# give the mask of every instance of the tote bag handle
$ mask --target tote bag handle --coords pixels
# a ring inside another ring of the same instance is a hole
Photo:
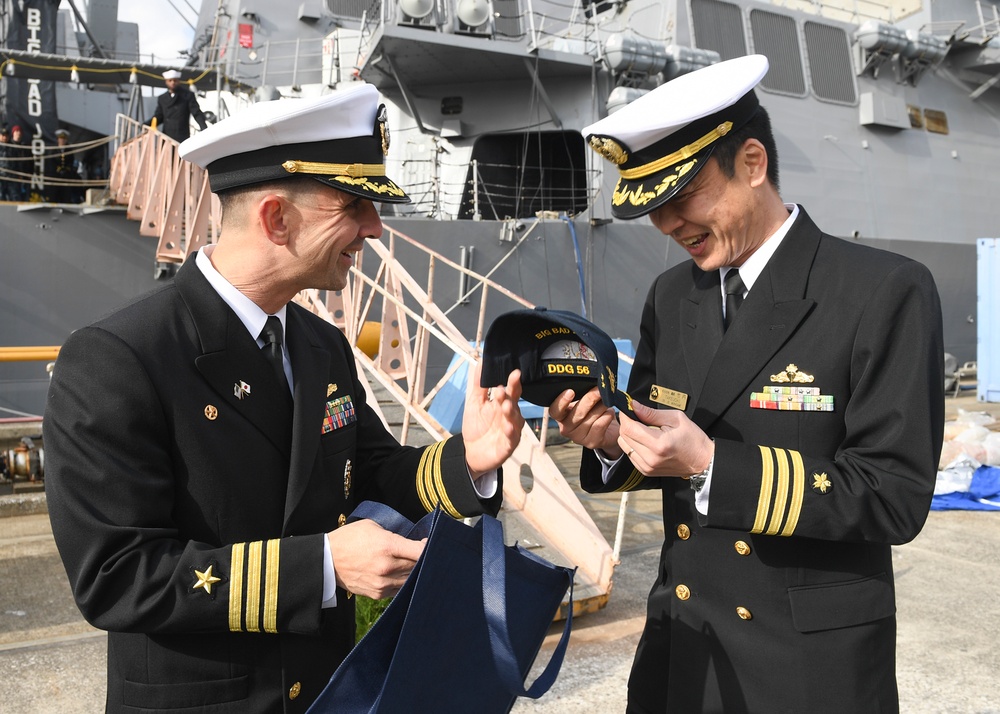
[[[555,681],[561,667],[572,629],[573,571],[567,570],[570,606],[561,638],[544,670],[530,687],[525,689],[509,633],[506,602],[506,564],[502,525],[497,519],[484,515],[480,520],[483,539],[482,555],[483,561],[483,604],[489,631],[491,653],[501,679],[512,694],[537,699],[547,692]],[[432,519],[426,516],[415,524],[385,504],[365,500],[351,514],[350,520],[370,519],[389,531],[416,540],[429,536]],[[536,557],[524,549],[517,549],[520,555],[531,558]]]
[[[506,563],[504,552],[503,532],[501,522],[485,515],[481,520],[483,537],[483,595],[484,609],[490,634],[490,642],[492,654],[502,680],[513,694],[537,699],[549,690],[559,673],[568,643],[572,626],[573,570],[566,571],[569,582],[569,606],[565,625],[561,638],[544,670],[529,688],[524,688],[507,625],[506,590]],[[530,553],[521,549],[523,555],[534,558]]]

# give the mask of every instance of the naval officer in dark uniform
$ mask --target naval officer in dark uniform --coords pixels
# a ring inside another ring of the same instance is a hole
[[[909,542],[920,532],[929,511],[943,434],[942,325],[938,294],[929,271],[916,261],[823,234],[800,205],[783,203],[778,187],[777,153],[769,120],[753,89],[768,70],[767,58],[750,55],[676,78],[583,131],[591,145],[621,172],[611,205],[618,218],[649,217],[654,226],[689,252],[691,258],[655,280],[643,310],[639,343],[629,383],[637,420],[608,411],[595,389],[577,401],[566,391],[550,408],[563,434],[586,446],[580,471],[583,487],[592,492],[661,489],[665,540],[648,602],[647,619],[629,678],[627,711],[632,714],[765,713],[886,714],[899,711],[895,671],[895,608],[891,545]]]
[[[163,73],[167,91],[158,96],[153,118],[159,130],[176,141],[181,142],[190,137],[190,121],[193,117],[202,131],[207,128],[207,117],[200,107],[194,93],[181,83],[181,73],[176,70],[168,70]]]
[[[424,546],[383,530],[371,521],[345,522],[362,500],[382,501],[414,520],[440,504],[453,517],[498,512],[503,494],[499,468],[517,445],[523,423],[516,406],[520,388],[516,374],[492,390],[469,388],[462,434],[424,448],[405,447],[396,442],[368,403],[351,347],[339,329],[290,301],[302,288],[343,289],[356,254],[383,230],[373,202],[406,202],[406,194],[384,172],[388,133],[374,86],[362,83],[326,97],[260,103],[200,133],[181,146],[182,157],[204,167],[223,206],[222,236],[183,265],[171,283],[69,337],[55,365],[44,423],[47,502],[55,536],[78,605],[89,622],[108,631],[107,711],[303,712],[308,708],[354,643],[354,593],[379,598],[398,591]]]

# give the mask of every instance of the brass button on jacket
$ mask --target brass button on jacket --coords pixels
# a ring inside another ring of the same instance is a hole
[[[688,525],[682,523],[677,526],[676,529],[677,536],[682,540],[686,540],[690,538],[691,533],[690,529]]]
[[[686,585],[680,584],[675,589],[676,596],[681,600],[688,600],[691,596],[691,591]]]
[[[734,546],[737,553],[742,556],[747,556],[751,553],[751,549],[748,543],[744,541],[740,540],[735,542]]]
[[[301,682],[295,682],[291,687],[288,694],[290,700],[295,700],[299,695],[301,691]]]
[[[737,615],[743,620],[747,620],[747,621],[752,619],[752,613],[746,608],[741,606],[736,608]]]

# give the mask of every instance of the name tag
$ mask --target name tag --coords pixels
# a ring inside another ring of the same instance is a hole
[[[650,390],[649,397],[651,401],[670,407],[681,410],[685,410],[689,397],[687,394],[657,385],[653,385]]]

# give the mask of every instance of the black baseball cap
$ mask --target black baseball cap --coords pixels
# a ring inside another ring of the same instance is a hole
[[[505,383],[512,370],[521,369],[522,398],[531,403],[547,408],[564,390],[572,389],[578,399],[595,386],[599,388],[604,404],[632,414],[631,397],[618,386],[618,350],[612,339],[603,331],[585,318],[573,312],[538,307],[502,313],[491,324],[484,339],[481,387]]]

